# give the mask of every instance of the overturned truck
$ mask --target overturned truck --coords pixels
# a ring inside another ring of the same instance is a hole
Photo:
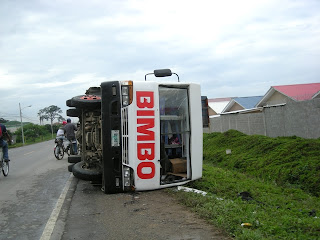
[[[101,83],[100,87],[91,87],[82,95],[73,97],[65,102],[69,108],[66,116],[79,118],[78,129],[76,136],[79,147],[79,155],[69,156],[68,160],[70,164],[69,169],[77,178],[101,183],[103,192],[110,193],[150,190],[180,185],[202,177],[202,154],[203,123],[208,124],[207,98],[201,98],[200,85],[193,83],[183,83],[179,81],[179,77],[176,73],[172,73],[170,69],[161,69],[145,75],[145,81],[109,81]],[[157,77],[167,77],[175,74],[178,78],[178,82],[164,82],[146,81],[148,74],[153,74]]]

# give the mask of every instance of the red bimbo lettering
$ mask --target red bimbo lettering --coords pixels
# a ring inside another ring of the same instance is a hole
[[[154,98],[154,92],[150,91],[136,91],[137,115],[137,158],[141,161],[137,167],[137,174],[139,178],[144,179],[152,179],[155,175],[155,166],[154,162],[155,158],[155,134],[154,130],[155,126],[155,121]]]

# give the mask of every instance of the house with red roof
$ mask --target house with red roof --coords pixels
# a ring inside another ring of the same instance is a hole
[[[285,136],[296,136],[306,138],[316,139],[320,137],[320,128],[315,127],[320,125],[320,113],[318,110],[320,106],[320,83],[311,83],[309,84],[301,84],[289,85],[273,86],[268,90],[264,96],[245,97],[233,98],[218,115],[210,117],[210,132],[224,132],[230,129],[234,129],[249,135],[256,134],[272,137]]]
[[[320,83],[312,83],[308,84],[300,84],[290,85],[272,86],[268,91],[256,105],[256,107],[272,106],[276,105],[283,104],[290,102],[296,102],[310,100],[316,98],[320,98]]]

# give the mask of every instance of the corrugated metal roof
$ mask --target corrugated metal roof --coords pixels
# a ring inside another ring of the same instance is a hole
[[[265,106],[268,101],[269,98],[276,92],[278,92],[289,98],[290,98],[295,101],[300,101],[313,99],[313,98],[317,97],[320,90],[320,83],[312,83],[308,84],[299,84],[291,85],[271,86],[270,88],[261,100],[257,103],[256,107]]]
[[[243,107],[245,108],[243,109],[249,109],[254,108],[257,103],[261,100],[263,96],[253,96],[249,97],[239,97],[232,99],[236,102]]]
[[[229,97],[225,97],[227,98],[218,98],[208,99],[208,102],[222,102],[229,101],[233,98]]]
[[[220,114],[225,107],[229,102],[230,101],[225,101],[223,102],[208,102],[209,107],[213,110],[218,114]]]
[[[312,99],[315,94],[320,91],[320,83],[311,83],[309,84],[304,84],[288,85],[276,86],[272,86],[274,89],[291,98],[297,101],[309,100]]]
[[[225,107],[231,100],[233,98],[227,97],[229,98],[222,98],[208,99],[208,103],[209,107],[213,110],[218,114],[220,114]]]
[[[232,107],[237,103],[238,104],[244,109],[250,109],[255,107],[255,106],[260,100],[263,96],[253,96],[249,97],[236,97],[232,99],[222,111],[222,113],[224,113],[229,112]]]

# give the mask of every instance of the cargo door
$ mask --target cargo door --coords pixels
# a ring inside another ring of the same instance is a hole
[[[188,87],[159,86],[159,100],[160,122],[160,144],[161,185],[170,184],[183,181],[190,179],[191,172],[190,169],[190,124],[189,112],[188,91]]]

